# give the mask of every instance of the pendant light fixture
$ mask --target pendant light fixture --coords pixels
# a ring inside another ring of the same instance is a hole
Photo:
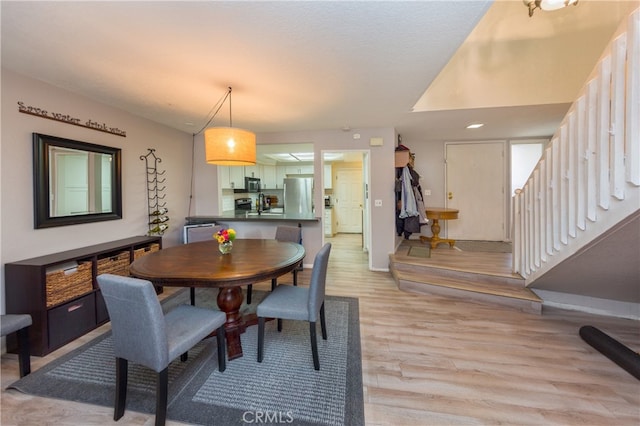
[[[204,131],[205,149],[205,159],[208,164],[234,166],[255,165],[256,161],[256,137],[254,133],[243,129],[232,127],[231,102],[231,95],[232,89],[230,86],[227,93],[220,106],[209,122],[213,119],[226,100],[228,99],[229,103],[229,127],[214,127],[208,128]]]
[[[566,7],[570,5],[577,5],[578,0],[523,0],[524,4],[529,8],[529,16],[532,17],[535,9],[539,8],[540,9],[546,11],[551,11]]]

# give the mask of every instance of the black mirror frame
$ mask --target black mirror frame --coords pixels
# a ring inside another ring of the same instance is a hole
[[[62,138],[43,134],[33,133],[33,159],[34,199],[34,228],[36,229],[122,219],[121,149]],[[50,160],[48,154],[50,145],[78,150],[95,152],[113,156],[112,191],[112,201],[113,211],[106,213],[93,213],[80,215],[52,217],[49,211],[49,170]]]

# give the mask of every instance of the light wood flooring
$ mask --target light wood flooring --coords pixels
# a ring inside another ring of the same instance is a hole
[[[545,307],[540,315],[457,298],[409,293],[399,290],[390,273],[368,271],[366,256],[360,249],[360,235],[341,235],[328,240],[333,244],[329,265],[327,294],[359,297],[363,377],[366,425],[468,425],[472,424],[543,425],[640,425],[640,382],[583,341],[578,333],[582,325],[595,326],[636,351],[640,350],[640,329],[638,321],[605,317]],[[154,416],[127,411],[118,423],[112,421],[112,408],[102,407],[23,395],[5,388],[18,378],[16,355],[5,353],[2,357],[1,425],[153,425]],[[107,330],[106,325],[46,357],[32,357],[32,369],[36,369]],[[309,269],[299,274],[301,284],[308,283]],[[268,282],[255,287],[269,289]]]

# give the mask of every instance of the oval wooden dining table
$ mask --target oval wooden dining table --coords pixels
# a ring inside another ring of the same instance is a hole
[[[227,344],[227,355],[230,360],[243,356],[240,335],[248,326],[258,323],[255,315],[242,315],[240,310],[243,300],[242,286],[253,284],[281,276],[295,269],[305,256],[304,247],[299,244],[267,239],[234,239],[232,252],[224,255],[219,252],[217,240],[197,242],[166,248],[136,259],[130,266],[130,274],[135,277],[148,280],[157,286],[197,287],[218,288],[217,304],[221,311],[225,312],[227,318],[225,327]]]

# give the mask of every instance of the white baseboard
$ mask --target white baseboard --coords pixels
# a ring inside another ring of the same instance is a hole
[[[640,320],[640,303],[634,303],[618,301],[607,299],[595,298],[587,296],[563,293],[537,289],[530,289],[536,293],[543,301],[543,306],[547,306],[570,310],[579,311],[594,314],[636,320]]]

